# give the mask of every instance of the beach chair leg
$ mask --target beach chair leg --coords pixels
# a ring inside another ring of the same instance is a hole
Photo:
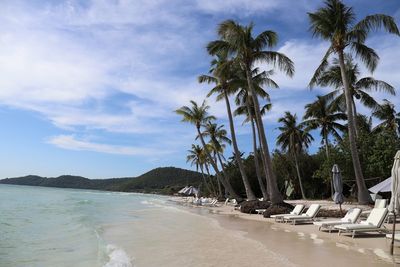
[[[338,231],[338,236],[342,235],[341,234],[341,230]]]
[[[320,231],[321,231],[321,227],[323,226],[321,226],[317,229]]]
[[[355,231],[353,231],[352,235],[352,239],[354,239],[355,235]]]

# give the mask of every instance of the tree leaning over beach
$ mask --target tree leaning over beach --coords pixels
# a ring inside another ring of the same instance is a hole
[[[302,179],[298,159],[299,155],[305,151],[313,140],[313,138],[310,133],[306,129],[305,124],[298,124],[296,114],[291,114],[290,112],[286,111],[284,116],[278,119],[278,122],[282,124],[278,128],[281,132],[277,138],[277,145],[280,145],[283,151],[287,151],[294,161],[297,175],[299,183],[301,194],[303,199],[306,199],[305,191],[303,187]]]
[[[224,99],[227,111],[232,142],[234,153],[239,170],[241,174],[243,183],[245,188],[246,194],[248,200],[255,200],[256,197],[252,189],[241,158],[240,155],[240,151],[237,144],[235,130],[231,108],[229,100],[229,94],[233,92],[230,82],[234,79],[233,77],[234,73],[232,64],[228,60],[227,53],[223,51],[223,52],[216,54],[215,58],[212,60],[210,74],[212,75],[202,75],[198,77],[198,81],[202,83],[206,82],[215,84],[215,87],[212,88],[208,94],[208,96],[214,94],[218,94],[217,101]]]
[[[255,109],[255,120],[258,126],[261,144],[262,157],[264,157],[264,167],[267,174],[269,196],[272,204],[278,204],[283,202],[283,198],[278,188],[277,181],[272,168],[272,163],[264,128],[264,126],[260,112],[260,106],[258,98],[255,92],[252,80],[252,69],[256,63],[262,63],[273,64],[290,76],[294,75],[294,66],[292,61],[283,54],[275,51],[263,49],[272,49],[277,43],[278,37],[275,32],[267,30],[254,37],[253,30],[254,25],[243,26],[232,20],[226,20],[220,24],[217,31],[220,39],[209,43],[207,47],[209,53],[213,55],[224,51],[233,56],[233,61],[245,72],[248,85],[249,95],[253,102]]]
[[[347,116],[348,118],[348,133],[352,159],[358,191],[358,200],[360,204],[366,204],[372,202],[371,198],[367,189],[362,171],[358,153],[356,139],[355,118],[352,107],[352,99],[349,82],[346,71],[344,50],[348,50],[363,62],[370,71],[374,71],[380,58],[374,50],[365,44],[366,39],[371,31],[382,28],[388,32],[394,34],[399,35],[399,31],[395,22],[391,16],[380,14],[370,15],[355,23],[356,16],[352,8],[345,5],[339,0],[326,0],[324,6],[313,13],[308,13],[311,25],[310,28],[314,36],[330,42],[330,46],[324,56],[319,67],[316,70],[309,84],[310,88],[316,85],[319,77],[328,66],[330,54],[337,54],[338,58],[345,95]]]
[[[226,179],[225,174],[220,172],[216,163],[211,155],[206,143],[201,132],[201,127],[206,123],[210,121],[215,119],[215,117],[208,114],[209,106],[204,102],[199,106],[195,101],[191,100],[191,107],[183,106],[175,111],[175,112],[183,117],[182,120],[183,122],[187,122],[195,125],[196,129],[198,135],[206,155],[208,159],[216,174],[217,178],[225,188],[231,196],[237,200],[237,201],[241,201],[242,199],[234,190],[228,180]]]

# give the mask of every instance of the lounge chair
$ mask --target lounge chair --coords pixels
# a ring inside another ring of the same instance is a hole
[[[330,233],[334,226],[344,224],[352,224],[356,223],[356,222],[359,217],[361,213],[361,209],[359,208],[351,208],[353,209],[349,209],[345,216],[339,220],[331,220],[314,222],[313,224],[317,226],[319,226],[319,232],[323,229],[325,229],[329,230],[329,234]]]
[[[270,218],[274,218],[276,220],[274,221],[279,221],[283,220],[284,216],[295,215],[301,215],[302,211],[303,211],[305,206],[302,204],[297,204],[292,211],[288,214],[279,214],[271,215]]]
[[[344,232],[351,232],[352,234],[352,238],[354,238],[355,234],[358,232],[382,232],[386,230],[385,227],[381,228],[386,217],[388,213],[388,209],[386,208],[374,208],[371,212],[366,221],[361,221],[360,223],[356,224],[346,224],[334,226],[335,229],[339,230],[338,235],[339,235]]]
[[[386,208],[387,206],[387,199],[376,199],[375,201],[374,208]],[[361,213],[361,217],[366,217],[364,218],[368,217],[371,211],[372,210],[367,210],[369,211],[364,211]]]
[[[208,206],[213,207],[217,206],[217,204],[218,200],[216,199],[212,200],[211,202],[207,203],[203,203],[204,206]]]
[[[283,217],[284,222],[292,222],[295,226],[296,222],[309,222],[314,221],[315,218],[321,207],[321,205],[319,204],[312,204],[310,206],[305,214],[297,215],[288,215]]]

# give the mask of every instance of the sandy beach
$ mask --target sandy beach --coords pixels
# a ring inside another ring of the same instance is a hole
[[[318,231],[318,228],[312,224],[294,225],[278,223],[271,219],[265,218],[261,215],[255,214],[245,214],[235,210],[233,206],[221,204],[217,207],[188,206],[179,199],[173,199],[193,213],[204,215],[216,219],[221,227],[233,233],[241,233],[243,238],[256,242],[259,246],[264,247],[274,254],[286,259],[290,263],[296,266],[393,266],[400,264],[400,249],[399,244],[396,244],[394,257],[389,254],[390,242],[381,234],[359,234],[356,238],[352,239],[350,235],[344,235],[338,236],[337,232],[330,233]],[[339,208],[329,201],[287,201],[293,203],[301,202],[307,205],[316,202],[321,203],[324,208]],[[258,260],[261,255],[253,256],[249,264],[244,266],[265,266]],[[241,251],[241,255],[256,254],[254,247],[250,246]],[[346,209],[358,205],[347,204],[342,207]],[[231,265],[227,264],[222,266],[239,266],[233,260]],[[391,229],[392,224],[386,224],[387,229]],[[228,245],[233,249],[237,244],[232,244]],[[360,206],[364,209],[371,209],[367,206]],[[217,266],[210,263],[208,266]],[[317,218],[323,220],[330,218]],[[227,248],[219,248],[223,251]]]

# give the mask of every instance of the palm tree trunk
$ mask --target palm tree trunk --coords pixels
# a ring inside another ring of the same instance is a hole
[[[278,204],[283,202],[283,198],[278,188],[277,181],[272,169],[272,163],[266,138],[263,124],[262,119],[260,112],[260,108],[257,95],[255,93],[251,78],[251,71],[248,66],[246,70],[247,81],[249,89],[248,95],[253,101],[255,112],[256,123],[257,123],[259,129],[262,153],[265,160],[264,168],[266,169],[268,183],[268,187],[270,198],[272,204]]]
[[[367,189],[363,175],[357,149],[356,138],[356,134],[354,120],[355,122],[352,105],[352,99],[345,67],[343,50],[338,51],[339,61],[341,71],[342,81],[344,86],[348,120],[348,131],[350,147],[353,164],[358,191],[358,200],[360,204],[368,204],[372,202],[371,197]]]
[[[298,161],[296,153],[294,153],[294,157],[296,170],[297,174],[300,187],[302,198],[302,199],[306,199],[306,198],[303,186],[300,172],[299,167]]]
[[[205,164],[205,168],[208,175],[210,179],[213,189],[215,193],[215,195],[218,195],[220,197],[222,197],[222,193],[221,186],[220,182],[218,178],[216,179],[218,187],[218,194],[217,193],[215,189],[214,183],[212,179],[211,180],[211,175],[207,164]]]
[[[257,138],[256,131],[254,123],[254,121],[251,117],[250,120],[250,121],[252,128],[253,145],[254,157],[256,173],[260,188],[262,192],[263,198],[265,200],[267,200],[269,197],[267,193],[266,188],[262,180],[262,176],[259,164],[258,150],[257,147]]]
[[[324,142],[325,146],[325,150],[328,163],[330,163],[330,158],[329,147],[329,143],[327,135],[325,134],[323,137]],[[333,197],[334,190],[333,185],[332,177],[330,175],[329,179],[331,195]]]
[[[358,125],[357,118],[358,120],[357,115],[357,111],[355,102],[353,96],[351,97],[352,103],[353,112],[354,118],[354,124],[356,136],[357,139],[359,136],[359,129],[357,123]]]
[[[231,185],[226,179],[223,174],[222,174],[219,172],[217,164],[216,164],[208,150],[205,142],[200,130],[200,128],[201,127],[197,126],[197,131],[204,149],[206,154],[209,159],[210,163],[214,170],[218,179],[231,196],[231,197],[235,198],[239,203],[240,201],[241,203],[242,199],[234,190]]]
[[[256,197],[252,189],[246,173],[244,167],[237,144],[235,131],[234,127],[232,114],[230,105],[227,93],[225,89],[224,90],[224,96],[226,104],[229,122],[231,134],[232,143],[236,160],[238,165],[239,170],[241,174],[246,193],[247,199],[250,200],[254,200],[257,198]]]
[[[211,195],[212,193],[212,192],[210,188],[209,184],[208,184],[206,179],[205,176],[202,164],[199,165],[201,171],[203,182],[207,190]]]

